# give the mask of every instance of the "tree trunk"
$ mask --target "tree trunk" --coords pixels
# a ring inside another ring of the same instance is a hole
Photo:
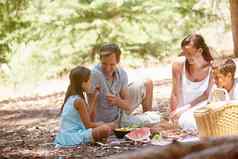
[[[230,10],[231,16],[232,32],[233,36],[234,48],[234,53],[237,58],[238,56],[238,0],[230,0]]]
[[[238,152],[237,148],[238,144],[238,136],[233,136],[228,137],[208,138],[207,138],[198,142],[183,143],[177,142],[174,143],[166,146],[157,146],[149,147],[132,152],[128,152],[126,153],[113,156],[110,156],[110,159],[184,159],[185,155],[187,158],[186,159],[224,159],[224,158],[229,159],[237,159],[238,157]],[[223,157],[226,156],[229,155],[229,157]],[[203,150],[204,152],[200,154]]]

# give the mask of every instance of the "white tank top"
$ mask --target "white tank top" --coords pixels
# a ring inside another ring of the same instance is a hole
[[[238,79],[237,77],[234,81],[233,87],[232,88],[230,92],[229,93],[230,99],[233,100],[238,100]]]
[[[186,75],[185,68],[185,63],[183,64],[182,81],[182,100],[181,104],[178,105],[181,106],[182,106],[190,103],[198,97],[202,95],[208,87],[210,74],[210,68],[208,74],[206,78],[200,81],[196,82],[194,82],[188,79]]]

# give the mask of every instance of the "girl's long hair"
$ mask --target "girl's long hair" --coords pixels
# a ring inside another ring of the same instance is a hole
[[[210,66],[212,59],[213,61],[213,58],[210,52],[209,48],[205,42],[204,38],[199,34],[191,34],[186,37],[185,37],[181,43],[181,48],[185,47],[186,46],[191,43],[193,44],[193,48],[194,47],[197,49],[201,48],[203,51],[202,50],[202,55],[203,59],[209,63]],[[185,64],[186,70],[190,71],[189,70],[189,64],[186,58]]]
[[[65,96],[64,101],[61,107],[60,114],[62,113],[64,106],[68,98],[72,95],[78,95],[82,98],[84,99],[83,92],[84,91],[82,87],[82,83],[88,81],[90,77],[90,70],[87,68],[82,66],[78,66],[74,68],[73,68],[70,73],[69,77],[70,81],[70,83],[67,89]]]

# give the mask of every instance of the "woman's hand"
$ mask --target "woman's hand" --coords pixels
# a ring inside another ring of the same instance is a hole
[[[192,105],[188,104],[181,107],[182,108],[177,108],[175,111],[171,112],[170,117],[172,121],[178,120],[181,115],[190,108],[192,107],[190,106]]]

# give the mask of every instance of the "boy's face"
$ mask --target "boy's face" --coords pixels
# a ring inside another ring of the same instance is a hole
[[[223,74],[217,71],[214,76],[215,81],[216,85],[220,88],[224,88],[224,89],[228,90],[231,85],[232,85],[233,81],[233,79],[231,73],[229,73],[226,75]]]

